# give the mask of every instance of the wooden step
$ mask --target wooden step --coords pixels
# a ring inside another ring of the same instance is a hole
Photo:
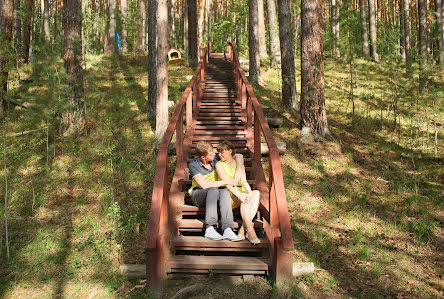
[[[203,256],[181,255],[177,255],[169,257],[167,264],[167,273],[215,273],[238,274],[267,274],[270,262],[267,259],[254,257],[228,256]]]
[[[264,248],[268,248],[269,244],[267,238],[261,238],[261,244],[254,245],[248,241],[244,240],[237,242],[232,242],[228,240],[224,240],[216,241],[208,239],[202,236],[177,236],[170,241],[171,248],[174,248],[175,250],[198,251],[251,251],[255,252],[260,251]]]
[[[204,225],[204,220],[196,219],[179,219],[177,225],[178,223],[178,227],[180,230],[189,231],[199,231],[203,230],[205,223]],[[241,226],[242,221],[240,220],[236,220],[233,222],[233,226],[236,230],[237,229]],[[254,228],[262,228],[263,226],[264,225],[260,222],[253,222]]]

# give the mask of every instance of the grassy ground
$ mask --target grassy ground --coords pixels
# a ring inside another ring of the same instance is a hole
[[[297,278],[290,284],[279,289],[264,279],[230,280],[225,277],[176,277],[169,281],[165,297],[169,297],[185,286],[205,282],[205,298],[314,297],[441,297],[444,291],[443,178],[443,98],[438,87],[443,85],[443,70],[437,70],[427,93],[417,93],[417,77],[404,79],[401,66],[354,61],[354,115],[350,94],[349,66],[340,61],[327,60],[325,72],[327,113],[335,141],[310,145],[297,143],[299,115],[281,110],[279,102],[279,79],[277,70],[263,68],[264,86],[256,86],[255,91],[268,116],[284,117],[284,125],[273,131],[277,141],[286,141],[287,151],[282,160],[296,251],[294,261],[313,261],[318,269],[315,274]],[[17,132],[49,126],[49,144],[47,152],[45,130],[18,137],[7,137],[10,260],[6,259],[4,223],[0,224],[1,236],[0,297],[12,298],[87,297],[144,297],[138,281],[126,281],[117,271],[120,263],[144,263],[143,250],[156,155],[150,123],[146,121],[146,98],[147,90],[146,57],[89,56],[85,68],[85,98],[88,114],[87,135],[60,137],[54,112],[60,103],[58,85],[63,74],[61,62],[43,63],[39,67],[21,69],[21,76],[34,78],[32,83],[20,83],[14,78],[10,84],[12,95],[21,102],[32,103],[29,108],[11,110],[7,132]],[[179,65],[170,66],[170,100],[178,100],[186,83],[185,77],[194,71]],[[434,123],[437,123],[438,147],[434,146]],[[266,168],[268,159],[262,158]],[[4,193],[4,181],[0,191]]]

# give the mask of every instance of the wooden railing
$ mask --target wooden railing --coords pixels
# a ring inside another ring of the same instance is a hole
[[[181,165],[185,162],[183,145],[184,141],[183,118],[185,113],[186,125],[186,129],[185,134],[188,134],[192,129],[197,114],[198,108],[202,93],[202,86],[205,76],[206,67],[209,60],[210,52],[210,44],[208,43],[204,50],[200,63],[177,105],[158,149],[158,155],[151,202],[147,236],[145,245],[147,274],[147,288],[149,292],[158,292],[162,287],[162,282],[165,276],[164,263],[167,257],[169,251],[168,247],[169,235],[168,223],[169,197],[169,184],[170,180],[168,168],[169,157],[168,150],[172,139],[175,134],[176,138],[176,165]]]
[[[261,210],[266,221],[264,228],[271,246],[270,251],[273,261],[275,279],[278,281],[292,275],[293,252],[294,248],[290,220],[284,186],[282,169],[280,161],[279,152],[264,114],[251,86],[239,64],[239,58],[233,43],[228,43],[228,57],[232,61],[238,98],[241,102],[242,114],[246,115],[247,131],[247,144],[254,156],[255,177],[258,190],[261,192]],[[268,189],[261,163],[261,141],[262,135],[265,140],[269,149],[269,176]]]

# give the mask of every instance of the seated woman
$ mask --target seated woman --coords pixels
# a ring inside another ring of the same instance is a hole
[[[241,180],[237,182],[236,186],[226,185],[227,188],[231,195],[232,201],[232,208],[234,209],[240,207],[240,209],[242,220],[242,226],[239,231],[239,237],[245,240],[245,233],[248,240],[255,245],[260,243],[260,241],[255,233],[252,221],[258,210],[260,193],[256,190],[252,192],[251,188],[246,179],[245,170],[244,171]],[[219,154],[220,160],[215,166],[218,177],[223,180],[233,179],[237,167],[237,163],[235,159],[235,149],[232,143],[228,141],[222,141],[217,148]]]

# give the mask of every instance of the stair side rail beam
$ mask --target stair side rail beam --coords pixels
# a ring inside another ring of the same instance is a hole
[[[260,143],[261,139],[260,132],[264,137],[267,145],[270,150],[269,155],[270,173],[269,178],[270,205],[276,204],[277,210],[277,215],[273,211],[274,209],[270,207],[270,224],[275,224],[279,225],[282,241],[282,249],[285,251],[294,251],[294,246],[290,221],[283,179],[282,169],[279,155],[279,151],[262,109],[255,95],[252,87],[239,64],[238,54],[233,44],[230,41],[229,46],[230,50],[229,52],[233,63],[237,69],[236,71],[242,79],[242,85],[245,85],[247,96],[247,126],[251,126],[253,116],[251,112],[254,112],[254,141],[253,148],[256,149],[254,154],[257,161],[260,161]],[[248,109],[250,104],[252,108]]]
[[[151,205],[148,223],[148,228],[145,246],[147,274],[147,292],[161,292],[165,273],[163,264],[167,253],[166,242],[168,238],[168,208],[169,192],[168,151],[172,138],[176,132],[177,143],[176,152],[177,158],[176,165],[178,165],[186,159],[183,155],[183,117],[185,111],[187,124],[186,123],[187,132],[192,126],[191,122],[195,119],[198,110],[195,109],[200,101],[201,91],[201,76],[205,74],[205,69],[202,73],[202,68],[206,67],[205,58],[202,58],[192,78],[188,84],[181,98],[177,104],[166,131],[159,146],[153,190],[151,200]],[[203,57],[209,57],[209,48],[207,44]]]

